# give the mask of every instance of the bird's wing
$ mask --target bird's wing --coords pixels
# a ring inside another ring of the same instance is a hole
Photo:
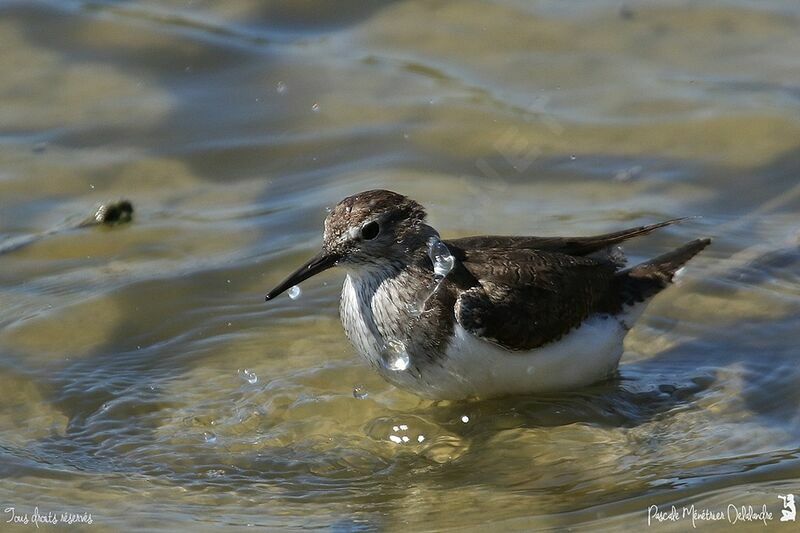
[[[600,235],[584,237],[532,237],[502,236],[484,236],[460,238],[446,241],[447,245],[462,249],[492,248],[513,249],[538,250],[554,252],[576,256],[583,256],[602,251],[612,246],[616,246],[626,240],[647,234],[657,229],[685,220],[684,217],[649,225],[642,226]]]
[[[512,351],[529,350],[555,341],[580,324],[592,313],[603,310],[613,301],[612,286],[616,268],[611,262],[553,252],[512,249],[489,249],[460,250],[462,268],[473,278],[473,284],[460,290],[454,307],[456,320],[462,327],[473,335]]]

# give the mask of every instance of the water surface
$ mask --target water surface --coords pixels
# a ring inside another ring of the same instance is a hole
[[[228,2],[140,1],[0,2],[0,245],[26,244],[0,255],[0,501],[5,509],[92,513],[92,530],[205,530],[253,526],[344,531],[388,530],[580,527],[641,529],[650,505],[724,509],[729,503],[781,510],[778,494],[800,493],[800,243],[800,5],[790,0],[579,2],[536,1]],[[701,235],[714,236],[715,244],[690,264],[680,284],[657,298],[627,340],[619,380],[566,395],[450,404],[424,402],[385,383],[356,358],[337,321],[340,271],[306,281],[301,298],[264,303],[262,294],[319,247],[324,209],[354,191],[389,187],[425,203],[432,223],[445,237],[475,234],[590,234],[681,216],[703,216],[628,245],[631,260],[640,260]],[[69,230],[101,202],[125,197],[137,207],[132,225]]]

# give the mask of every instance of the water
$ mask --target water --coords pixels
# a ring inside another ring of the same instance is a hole
[[[388,339],[381,353],[381,361],[386,368],[393,371],[403,371],[409,368],[410,362],[410,357],[404,342],[397,339]]]
[[[766,505],[778,518],[783,505],[778,495],[800,494],[800,371],[797,333],[800,329],[800,171],[800,4],[786,0],[697,2],[600,0],[574,8],[562,2],[293,2],[77,1],[0,4],[0,341],[0,503],[21,513],[91,513],[96,531],[244,529],[422,530],[643,529],[648,507]],[[619,380],[568,394],[457,404],[424,402],[387,384],[354,354],[337,319],[338,295],[343,273],[335,269],[303,283],[303,297],[263,303],[263,293],[318,250],[325,210],[346,195],[372,187],[389,187],[423,202],[443,239],[474,234],[591,234],[679,216],[703,215],[625,246],[633,262],[705,234],[716,241],[686,268],[680,284],[657,298],[628,337]],[[131,224],[75,229],[102,204],[125,198],[136,207]],[[765,528],[756,524],[736,524],[737,532]],[[651,529],[687,530],[682,522]],[[354,398],[354,383],[370,394]],[[237,370],[258,376],[251,385]]]
[[[428,242],[428,253],[433,266],[434,276],[435,281],[440,282],[446,277],[453,268],[455,263],[455,259],[446,245],[442,240],[436,237],[431,237]]]
[[[241,378],[245,381],[250,384],[254,384],[258,382],[258,377],[256,373],[251,370],[247,369],[240,369],[238,372]]]
[[[287,292],[289,298],[293,300],[297,299],[301,296],[302,292],[301,288],[300,287],[295,285],[290,288]]]
[[[455,263],[455,259],[451,254],[445,243],[437,237],[431,237],[428,242],[428,253],[433,269],[433,277],[427,289],[418,295],[416,299],[408,305],[407,309],[413,320],[419,320],[426,310],[427,303],[432,296],[436,294],[445,278],[454,267]],[[413,321],[409,329],[413,328],[417,321]]]
[[[353,392],[353,397],[357,399],[362,400],[368,398],[369,394],[367,390],[366,390],[364,386],[359,385],[359,386],[354,387]]]

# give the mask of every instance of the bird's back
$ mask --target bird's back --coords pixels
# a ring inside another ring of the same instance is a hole
[[[511,351],[524,351],[543,346],[556,341],[595,315],[620,316],[630,313],[628,307],[645,302],[668,285],[679,268],[710,243],[710,239],[698,239],[656,258],[628,269],[621,270],[619,262],[598,253],[622,240],[651,231],[667,222],[600,236],[570,239],[527,237],[474,237],[446,242],[462,267],[459,293],[455,305],[455,319],[467,331],[476,337]]]

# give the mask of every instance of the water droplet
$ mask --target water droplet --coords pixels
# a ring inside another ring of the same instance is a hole
[[[415,301],[407,305],[407,310],[410,315],[415,318],[421,315],[423,310],[421,309],[420,302]]]
[[[317,112],[321,111],[320,110],[320,104],[316,102],[311,106],[312,111]]]
[[[463,415],[461,418],[462,423],[468,423],[470,420],[468,416],[467,415]]]
[[[528,375],[532,375],[535,373],[536,369],[534,366],[528,366],[526,370],[526,372]]]
[[[301,296],[302,292],[299,286],[295,285],[289,289],[287,293],[290,299],[295,300],[299,298]]]
[[[406,431],[408,430],[408,426],[405,424],[400,424],[399,426],[399,430]]]
[[[401,437],[402,442],[405,443],[409,442],[410,438],[409,437],[404,435],[404,436]]]
[[[382,362],[387,369],[395,371],[404,371],[410,366],[410,358],[405,345],[403,342],[395,340],[389,340],[381,353],[381,358]]]
[[[110,408],[110,404],[107,402],[106,402],[102,404],[101,409],[102,412],[108,411]]]
[[[356,386],[353,390],[353,394],[354,398],[361,400],[366,399],[368,396],[368,392],[366,391],[364,386],[358,385],[360,386]]]
[[[330,213],[332,212],[332,208],[330,206],[326,206],[325,209],[326,213]]]
[[[433,284],[414,301],[406,304],[406,309],[411,317],[416,318],[422,315],[425,311],[426,305],[428,301],[438,290],[443,280],[453,270],[455,263],[455,259],[444,242],[435,236],[428,239],[428,255],[433,267],[434,273]]]
[[[420,443],[424,441],[425,440],[425,436],[423,435],[418,435],[417,440]]]
[[[616,181],[628,181],[637,177],[641,175],[643,167],[638,165],[622,170],[614,175],[613,179]]]
[[[217,435],[215,433],[211,432],[204,432],[203,435],[204,441],[207,443],[212,444],[216,443],[217,439]]]
[[[570,155],[570,160],[572,161],[574,161],[578,158],[574,155]]]
[[[91,184],[89,186],[91,190],[95,189],[95,185]]]
[[[392,430],[396,432],[400,431],[400,430],[399,426],[396,426],[396,425],[392,427]]]
[[[228,278],[226,281],[227,284],[230,284],[231,282],[230,278],[229,280]]]
[[[390,435],[389,438],[392,442],[399,444],[403,441],[402,440],[399,436],[395,435]]]
[[[278,81],[276,85],[276,92],[279,94],[285,94],[287,91],[287,85],[282,81]]]
[[[434,268],[434,273],[437,278],[444,278],[454,268],[455,259],[444,242],[437,237],[431,237],[428,242],[428,253]]]
[[[238,373],[241,378],[251,384],[257,383],[258,379],[257,374],[253,371],[246,368],[244,369],[238,369]]]

